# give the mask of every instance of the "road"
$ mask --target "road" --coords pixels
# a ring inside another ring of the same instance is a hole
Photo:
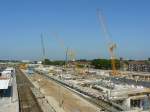
[[[33,87],[33,86],[24,74],[18,69],[16,69],[16,74],[17,84],[18,92],[20,107],[20,112],[42,112],[41,108],[40,107],[37,102],[37,101],[34,96],[30,88]]]

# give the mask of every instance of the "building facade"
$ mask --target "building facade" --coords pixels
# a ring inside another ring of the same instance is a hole
[[[144,72],[150,72],[150,62],[148,61],[133,61],[129,62],[128,70],[131,71]]]

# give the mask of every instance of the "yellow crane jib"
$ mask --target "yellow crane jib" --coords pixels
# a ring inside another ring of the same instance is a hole
[[[119,75],[119,74],[116,69],[116,65],[115,58],[116,60],[115,55],[115,50],[117,45],[115,45],[117,44],[113,42],[111,38],[110,34],[107,28],[106,22],[104,16],[102,12],[103,11],[98,9],[97,12],[97,16],[102,28],[105,38],[107,39],[109,52],[111,57],[112,72],[111,75],[115,76],[113,75]]]

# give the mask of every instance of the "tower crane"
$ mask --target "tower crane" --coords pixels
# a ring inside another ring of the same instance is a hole
[[[63,40],[59,38],[58,34],[57,33],[53,33],[53,36],[57,39],[61,46],[65,51],[66,55],[65,64],[64,70],[67,71],[66,68],[68,64],[68,60],[74,60],[75,59],[75,55],[74,51],[65,46],[65,44]],[[58,89],[59,93],[58,91],[59,103],[59,105],[61,108],[65,99],[64,98],[64,93],[61,88],[60,86]]]
[[[111,38],[110,34],[108,30],[104,16],[101,10],[98,9],[97,11],[97,15],[98,19],[103,31],[104,35],[107,40],[108,44],[108,48],[111,58],[112,72],[110,73],[114,76],[119,74],[117,70],[116,69],[116,63],[115,59],[116,59],[115,55],[115,51],[117,46],[116,43],[113,42]]]
[[[69,60],[74,61],[75,61],[75,55],[76,55],[74,51],[70,49],[69,50],[68,52]]]
[[[59,37],[57,33],[54,33],[54,37],[58,40],[61,46],[65,51],[66,53],[66,57],[65,62],[66,60],[66,66],[68,62],[70,60],[71,61],[75,61],[75,52],[67,47],[65,45],[64,41],[61,39]]]
[[[41,45],[42,49],[43,61],[45,60],[43,59],[46,59],[45,47],[44,42],[43,34],[41,34],[40,38],[41,36]]]
[[[71,61],[73,65],[73,69],[75,74],[79,74],[82,73],[83,74],[84,73],[83,69],[79,68],[76,62],[75,63],[76,52],[75,54],[74,50],[70,49],[67,47],[65,45],[63,40],[59,38],[58,34],[56,33],[53,34],[54,36],[59,42],[61,46],[66,52],[66,60],[65,69],[66,71],[66,67],[71,65],[68,64],[68,61]]]

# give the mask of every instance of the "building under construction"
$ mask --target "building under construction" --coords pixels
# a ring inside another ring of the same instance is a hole
[[[12,111],[15,112],[19,112],[19,107],[18,94],[16,80],[15,68],[9,67],[7,68],[2,68],[0,74],[0,112],[8,112]]]
[[[86,96],[91,98],[90,101],[93,102],[99,101],[103,100],[103,101],[108,103],[109,104],[111,102],[112,107],[119,109],[117,110],[131,111],[131,112],[136,110],[145,111],[149,111],[150,103],[149,97],[150,91],[150,89],[146,87],[138,85],[132,84],[134,85],[130,85],[126,83],[118,83],[112,82],[114,81],[110,79],[109,71],[100,70],[92,69],[89,70],[89,74],[82,75],[76,74],[74,74],[73,69],[68,68],[67,73],[63,72],[62,68],[56,67],[52,66],[54,67],[40,68],[35,68],[35,70],[36,72],[44,75],[50,80],[54,80],[54,81],[63,85],[68,88],[72,89],[78,93],[83,97],[85,97]],[[92,100],[95,99],[95,101]],[[94,75],[93,73],[94,70]],[[106,105],[106,107],[105,110],[107,107]]]

